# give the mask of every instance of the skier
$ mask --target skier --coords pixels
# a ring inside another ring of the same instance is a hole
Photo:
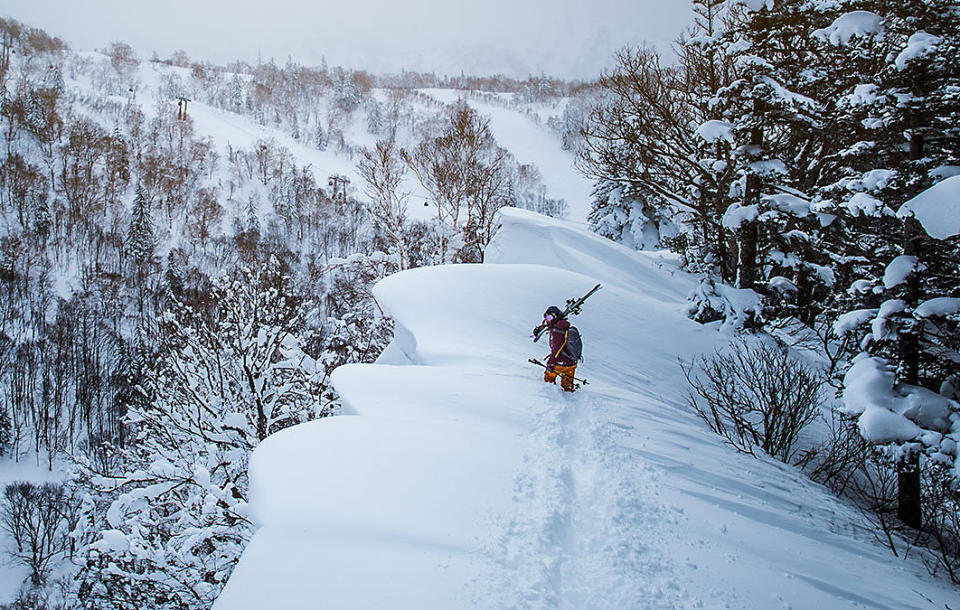
[[[581,347],[569,341],[571,333],[571,325],[557,306],[549,306],[544,314],[543,323],[534,329],[534,335],[538,336],[541,331],[548,330],[550,339],[550,353],[546,360],[547,369],[544,375],[544,381],[553,384],[558,376],[561,378],[561,386],[564,391],[571,392],[575,391],[574,377],[578,360],[580,355],[570,350],[573,346],[578,353]],[[575,343],[579,344],[579,333],[572,331],[576,336]]]

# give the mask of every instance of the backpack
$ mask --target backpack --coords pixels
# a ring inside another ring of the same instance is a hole
[[[582,361],[582,343],[581,336],[577,328],[573,326],[570,326],[567,332],[566,341],[561,351],[569,358],[575,362]]]

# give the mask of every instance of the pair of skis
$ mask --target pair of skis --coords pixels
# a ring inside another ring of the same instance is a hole
[[[566,318],[566,317],[579,314],[584,303],[588,298],[601,288],[601,284],[597,284],[587,293],[583,296],[575,299],[567,299],[565,308],[562,313],[562,317]],[[540,330],[533,334],[533,341],[536,343],[547,328],[543,326]]]
[[[601,288],[601,284],[597,284],[588,292],[580,298],[567,299],[565,308],[562,314],[564,318],[573,315],[579,314],[584,303],[587,299]],[[583,385],[588,385],[588,380],[566,375],[555,372],[554,368],[534,358],[530,358],[528,362],[541,367],[562,377],[571,378]],[[534,344],[538,341],[546,329],[546,327],[542,327],[536,332],[532,336]]]

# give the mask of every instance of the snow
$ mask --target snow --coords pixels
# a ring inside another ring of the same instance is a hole
[[[878,96],[878,87],[874,84],[861,84],[854,87],[853,93],[844,97],[844,101],[848,104],[854,106],[870,105],[876,101]]]
[[[897,171],[886,169],[876,169],[865,173],[861,181],[864,188],[869,191],[873,192],[885,189],[891,180],[897,175]]]
[[[861,213],[867,216],[875,216],[879,214],[883,206],[882,202],[866,193],[861,192],[855,194],[846,202],[843,205],[852,215],[857,216]]]
[[[733,231],[739,229],[742,224],[756,220],[758,213],[758,206],[755,204],[747,205],[743,205],[739,203],[733,203],[728,208],[722,217],[721,222],[723,227]]]
[[[945,179],[903,204],[896,214],[901,218],[913,215],[920,222],[926,232],[932,237],[943,240],[960,234],[960,174]]]
[[[862,10],[856,10],[840,16],[829,27],[814,31],[813,36],[822,40],[828,40],[834,46],[849,45],[851,40],[856,37],[861,37],[872,34],[877,34],[883,32],[883,19],[877,14]]]
[[[761,200],[766,201],[770,208],[784,212],[797,217],[805,217],[811,214],[811,205],[809,201],[795,195],[786,194],[780,194],[763,196]]]
[[[103,552],[114,550],[126,551],[130,549],[130,543],[128,538],[122,531],[114,529],[101,531],[101,539],[91,545],[91,548]]]
[[[53,293],[60,298],[64,300],[69,300],[77,292],[82,288],[82,282],[79,267],[75,258],[69,258],[69,265],[55,264],[52,270],[53,272],[51,281]]]
[[[857,357],[844,379],[844,411],[850,415],[859,415],[858,425],[864,438],[875,443],[885,443],[921,440],[925,445],[947,452],[955,451],[955,441],[945,437],[942,433],[951,432],[950,414],[958,408],[954,401],[923,388],[896,383],[894,370],[882,359],[864,354]]]
[[[723,335],[685,318],[686,295],[698,282],[678,269],[673,255],[632,251],[597,237],[578,226],[515,210],[505,210],[485,263],[411,270],[385,279],[375,287],[376,298],[397,323],[396,338],[377,364],[344,366],[334,373],[334,384],[345,402],[345,415],[287,429],[263,441],[251,460],[251,508],[259,526],[215,608],[440,608],[915,607],[928,598],[941,607],[955,598],[953,588],[928,576],[917,558],[899,561],[877,543],[861,515],[791,468],[775,461],[741,456],[710,433],[684,403],[678,357],[687,359],[723,345]],[[542,382],[540,370],[524,362],[546,350],[528,339],[545,306],[584,293],[599,281],[603,285],[574,320],[584,338],[587,360],[577,370],[590,384],[572,396]]]
[[[734,143],[734,128],[733,124],[727,121],[719,120],[709,120],[698,127],[695,133],[699,137],[708,143],[714,143],[718,140],[722,139],[730,143]]]
[[[885,340],[890,334],[890,330],[887,325],[889,318],[906,310],[906,304],[903,300],[897,299],[891,299],[882,303],[878,313],[872,324],[872,332],[875,340]]]
[[[919,31],[911,35],[908,40],[907,45],[897,56],[894,61],[895,66],[901,71],[905,69],[909,61],[925,57],[934,50],[937,45],[943,40],[939,37],[928,33],[924,31]]]
[[[794,92],[787,89],[780,83],[768,76],[760,76],[758,80],[770,86],[775,96],[779,98],[786,103],[791,104],[798,104],[810,107],[817,107],[816,102],[811,98]],[[780,173],[787,173],[785,171]]]
[[[870,408],[864,412],[858,420],[858,426],[864,438],[872,443],[879,443],[902,442],[917,438],[922,431],[918,426],[902,415],[884,409]]]
[[[836,284],[836,279],[833,268],[829,266],[816,264],[807,262],[805,265],[808,269],[812,270],[815,274],[823,283],[826,287],[832,287]]]
[[[782,175],[786,175],[788,171],[785,163],[778,159],[773,160],[766,160],[753,162],[749,164],[751,170],[761,175],[772,176],[777,174]]]
[[[852,295],[868,293],[873,290],[874,284],[871,280],[859,279],[860,280],[855,280],[847,290],[848,293]]]
[[[919,259],[915,256],[905,255],[900,255],[892,260],[885,270],[883,280],[884,287],[889,290],[905,282],[909,276],[919,269],[921,270],[925,267],[919,263]]]
[[[935,177],[941,180],[956,176],[960,176],[960,166],[950,165],[944,165],[929,171],[931,176]]]
[[[856,310],[840,315],[834,324],[833,329],[834,336],[842,337],[852,332],[861,326],[872,320],[877,316],[879,309],[863,309]]]
[[[893,371],[881,359],[859,355],[845,376],[844,381],[844,412],[850,415],[860,415],[873,406],[889,410],[895,401],[891,393],[895,378]]]
[[[798,288],[793,282],[786,278],[781,276],[774,276],[766,283],[773,289],[781,293],[788,294],[797,292]]]
[[[923,302],[914,310],[913,315],[918,318],[926,318],[946,316],[960,313],[960,298],[942,297],[937,297]]]

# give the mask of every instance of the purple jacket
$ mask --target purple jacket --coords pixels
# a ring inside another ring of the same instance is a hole
[[[571,325],[566,319],[560,319],[551,324],[548,328],[550,343],[550,354],[547,359],[546,364],[549,366],[560,366],[564,367],[575,366],[577,362],[569,358],[562,350],[566,342],[566,334]]]

